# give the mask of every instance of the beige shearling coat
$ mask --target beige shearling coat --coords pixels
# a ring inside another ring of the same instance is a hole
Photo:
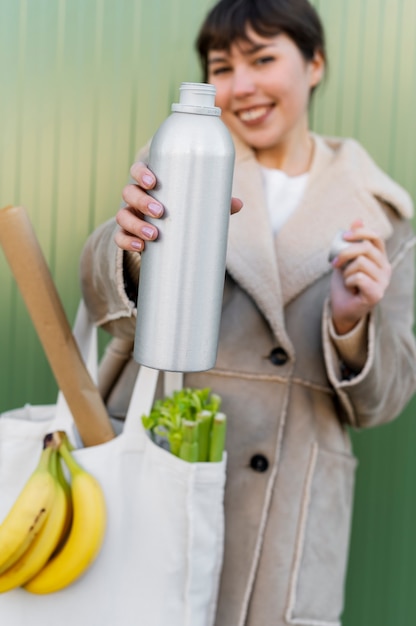
[[[185,376],[186,386],[210,387],[223,397],[223,409],[230,421],[227,438],[228,464],[225,504],[226,518],[225,553],[216,626],[338,626],[342,612],[356,462],[351,450],[348,427],[365,428],[388,422],[398,415],[416,389],[416,353],[413,332],[414,236],[411,227],[412,203],[407,193],[377,168],[363,149],[353,140],[324,139],[314,135],[315,149],[308,185],[300,206],[275,237],[271,234],[262,189],[261,173],[250,149],[236,141],[236,164],[233,193],[244,201],[244,210],[231,218],[222,322],[217,362],[214,370]],[[338,354],[329,335],[328,299],[331,270],[327,255],[335,231],[348,228],[356,217],[383,235],[394,272],[386,296],[373,312],[368,327],[365,365],[354,377],[341,378]],[[83,294],[96,322],[121,338],[132,339],[135,322],[135,307],[124,291],[122,253],[113,242],[115,223],[111,220],[93,233],[84,250],[81,267]]]

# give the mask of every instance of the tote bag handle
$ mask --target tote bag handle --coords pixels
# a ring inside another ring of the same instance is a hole
[[[154,401],[157,383],[160,374],[164,376],[163,385],[164,396],[171,395],[174,391],[179,390],[183,387],[183,372],[162,372],[144,366],[140,366],[133,390],[128,409],[123,430],[126,435],[137,436],[146,435],[141,421],[141,415],[150,413]],[[78,309],[73,329],[73,333],[83,359],[94,382],[97,383],[98,373],[98,352],[97,329],[92,322],[83,300],[81,300]],[[56,418],[62,420],[65,415],[65,421],[73,421],[67,403],[61,391],[58,395]],[[82,445],[78,434],[76,440],[78,447]]]
[[[179,372],[163,372],[141,365],[134,386],[127,413],[123,432],[129,434],[137,436],[145,433],[141,420],[141,416],[145,414],[149,414],[153,405],[159,375],[162,373],[164,377],[164,395],[171,395],[174,391],[179,390],[183,387],[183,373]]]

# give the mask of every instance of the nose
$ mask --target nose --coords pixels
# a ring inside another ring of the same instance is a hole
[[[255,92],[255,83],[253,79],[252,75],[248,68],[243,66],[241,67],[235,68],[233,78],[233,93],[234,97],[238,98],[242,98],[251,95]]]

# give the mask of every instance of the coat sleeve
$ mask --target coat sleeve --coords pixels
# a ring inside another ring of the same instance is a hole
[[[136,290],[137,285],[129,285],[129,278],[134,272],[136,282],[141,253],[130,253],[138,258],[138,262],[134,262],[132,256],[127,255],[115,244],[114,237],[118,227],[115,219],[111,219],[100,226],[90,235],[85,244],[82,252],[80,264],[80,275],[82,295],[94,323],[118,338],[124,340],[134,339],[136,312],[136,297],[132,295]],[[136,155],[135,161],[147,162],[150,144],[150,140]],[[130,176],[129,183],[134,182]]]
[[[134,338],[136,308],[135,302],[129,299],[125,286],[125,272],[123,251],[115,245],[114,236],[118,226],[113,218],[100,226],[89,237],[85,245],[81,256],[80,269],[81,288],[83,298],[94,323],[120,339],[130,339]]]
[[[397,219],[393,237],[386,244],[393,270],[390,284],[382,300],[371,314],[368,329],[367,359],[362,369],[357,375],[344,379],[340,376],[334,364],[333,349],[329,335],[329,306],[325,307],[323,318],[323,337],[324,355],[328,376],[348,421],[353,427],[364,428],[388,422],[399,415],[416,390],[416,349],[413,331],[413,321],[415,264],[414,253],[415,239],[409,220]]]

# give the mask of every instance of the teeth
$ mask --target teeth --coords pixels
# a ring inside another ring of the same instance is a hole
[[[244,121],[252,121],[258,119],[264,115],[267,111],[267,107],[263,106],[264,107],[260,107],[243,111],[242,111],[238,114],[241,120]]]

